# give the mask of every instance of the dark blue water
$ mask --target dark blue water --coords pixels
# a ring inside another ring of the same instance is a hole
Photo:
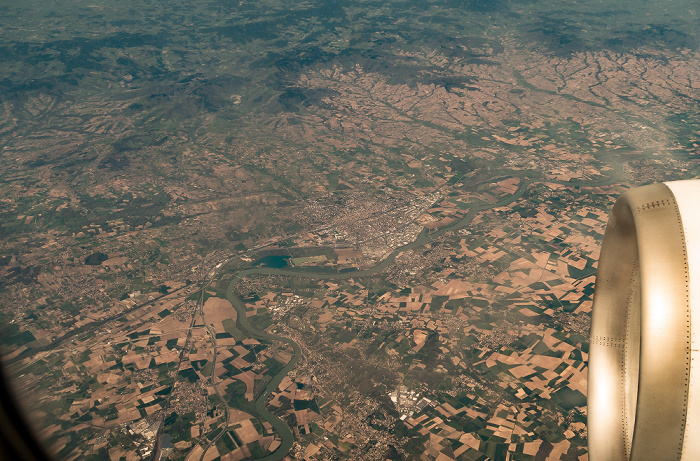
[[[279,269],[286,267],[289,263],[290,256],[284,255],[271,255],[260,258],[252,264],[257,267],[265,267]]]

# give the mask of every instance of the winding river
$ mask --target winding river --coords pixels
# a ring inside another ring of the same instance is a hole
[[[265,405],[266,399],[279,385],[288,372],[296,365],[301,353],[299,345],[289,338],[270,334],[251,325],[246,317],[245,304],[233,293],[233,288],[237,282],[250,275],[275,275],[323,280],[355,278],[376,275],[391,265],[399,254],[424,245],[447,232],[460,229],[469,224],[478,213],[491,209],[508,205],[521,198],[531,183],[552,183],[575,187],[592,187],[612,184],[617,176],[619,168],[615,168],[614,173],[604,180],[595,182],[533,181],[529,179],[523,180],[515,193],[494,203],[472,203],[467,214],[457,223],[441,228],[430,233],[424,229],[415,240],[396,249],[383,260],[371,268],[349,272],[338,272],[332,273],[291,268],[282,269],[266,268],[253,268],[240,271],[230,281],[226,290],[226,296],[237,312],[237,327],[247,335],[258,340],[277,341],[290,345],[294,351],[294,355],[287,364],[275,375],[255,401],[256,416],[266,420],[270,423],[281,438],[281,444],[273,453],[257,460],[264,461],[278,461],[284,458],[293,445],[294,437],[292,432],[285,422],[268,410]]]

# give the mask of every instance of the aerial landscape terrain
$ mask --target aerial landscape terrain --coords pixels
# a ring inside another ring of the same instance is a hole
[[[410,0],[211,1],[30,0],[0,5],[0,356],[17,400],[45,449],[57,460],[246,460],[587,460],[586,395],[589,330],[599,248],[612,204],[625,189],[654,182],[700,177],[700,24],[694,1]]]

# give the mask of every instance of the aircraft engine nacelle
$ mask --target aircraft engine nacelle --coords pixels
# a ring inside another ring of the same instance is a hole
[[[590,461],[623,461],[700,460],[700,179],[649,185],[625,192],[614,205],[605,233],[599,261],[593,307],[588,375],[588,444]]]

